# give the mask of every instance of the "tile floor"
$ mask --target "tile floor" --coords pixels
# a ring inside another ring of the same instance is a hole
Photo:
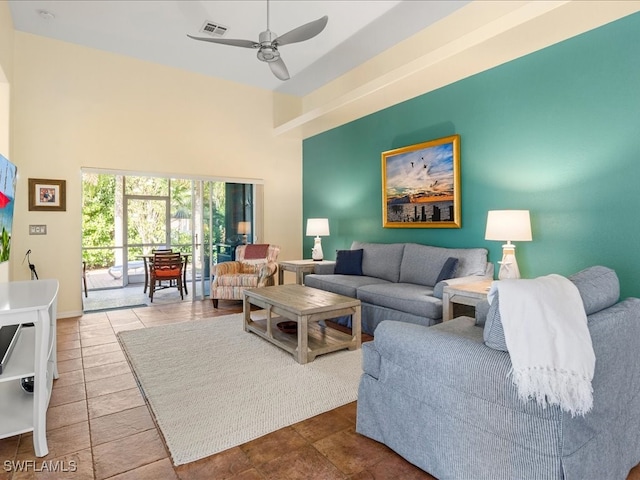
[[[219,310],[213,309],[209,300],[87,314],[79,318],[58,320],[58,355],[60,378],[55,382],[47,417],[49,455],[41,460],[34,457],[31,433],[0,440],[0,480],[47,479],[103,480],[223,479],[240,480],[263,479],[324,479],[405,479],[430,479],[434,478],[405,461],[383,445],[355,433],[355,402],[275,432],[240,446],[187,465],[173,467],[162,438],[139,391],[115,335],[119,331],[241,312],[241,303],[221,301]],[[640,465],[632,471],[628,480],[640,480]],[[8,471],[10,465],[23,465],[23,471]],[[46,467],[59,469],[49,473]]]

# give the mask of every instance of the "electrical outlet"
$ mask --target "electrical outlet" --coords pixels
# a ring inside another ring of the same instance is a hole
[[[29,235],[46,235],[47,233],[47,226],[45,225],[29,225]]]

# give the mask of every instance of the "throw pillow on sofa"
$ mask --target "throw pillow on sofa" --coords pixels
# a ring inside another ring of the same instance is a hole
[[[450,279],[455,278],[455,273],[459,262],[458,258],[453,257],[449,257],[445,262],[438,275],[436,284],[434,285],[433,294],[434,298],[443,299],[443,288],[448,285],[445,281]]]
[[[336,253],[336,263],[334,273],[336,274],[351,275],[362,275],[362,265],[363,249],[357,249],[353,250],[338,250]]]
[[[454,278],[455,273],[459,260],[454,257],[449,257],[445,262],[436,280],[436,284],[442,281]]]

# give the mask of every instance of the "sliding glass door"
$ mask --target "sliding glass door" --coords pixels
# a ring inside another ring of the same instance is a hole
[[[243,243],[252,243],[255,236],[254,185],[250,183],[236,183],[194,178],[172,178],[149,175],[126,175],[88,171],[83,173],[83,260],[86,264],[90,295],[85,302],[85,306],[104,289],[137,287],[142,293],[144,279],[143,256],[158,248],[170,248],[188,255],[187,280],[190,284],[189,292],[192,299],[202,299],[209,295],[209,284],[213,272],[212,265],[220,261],[232,259],[236,246]]]

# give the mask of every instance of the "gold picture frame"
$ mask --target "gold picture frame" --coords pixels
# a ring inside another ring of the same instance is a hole
[[[29,211],[66,211],[66,180],[38,179],[28,178],[29,188]]]
[[[453,135],[417,144],[388,151],[382,153],[382,180],[383,228],[461,228],[460,146],[460,135]]]

